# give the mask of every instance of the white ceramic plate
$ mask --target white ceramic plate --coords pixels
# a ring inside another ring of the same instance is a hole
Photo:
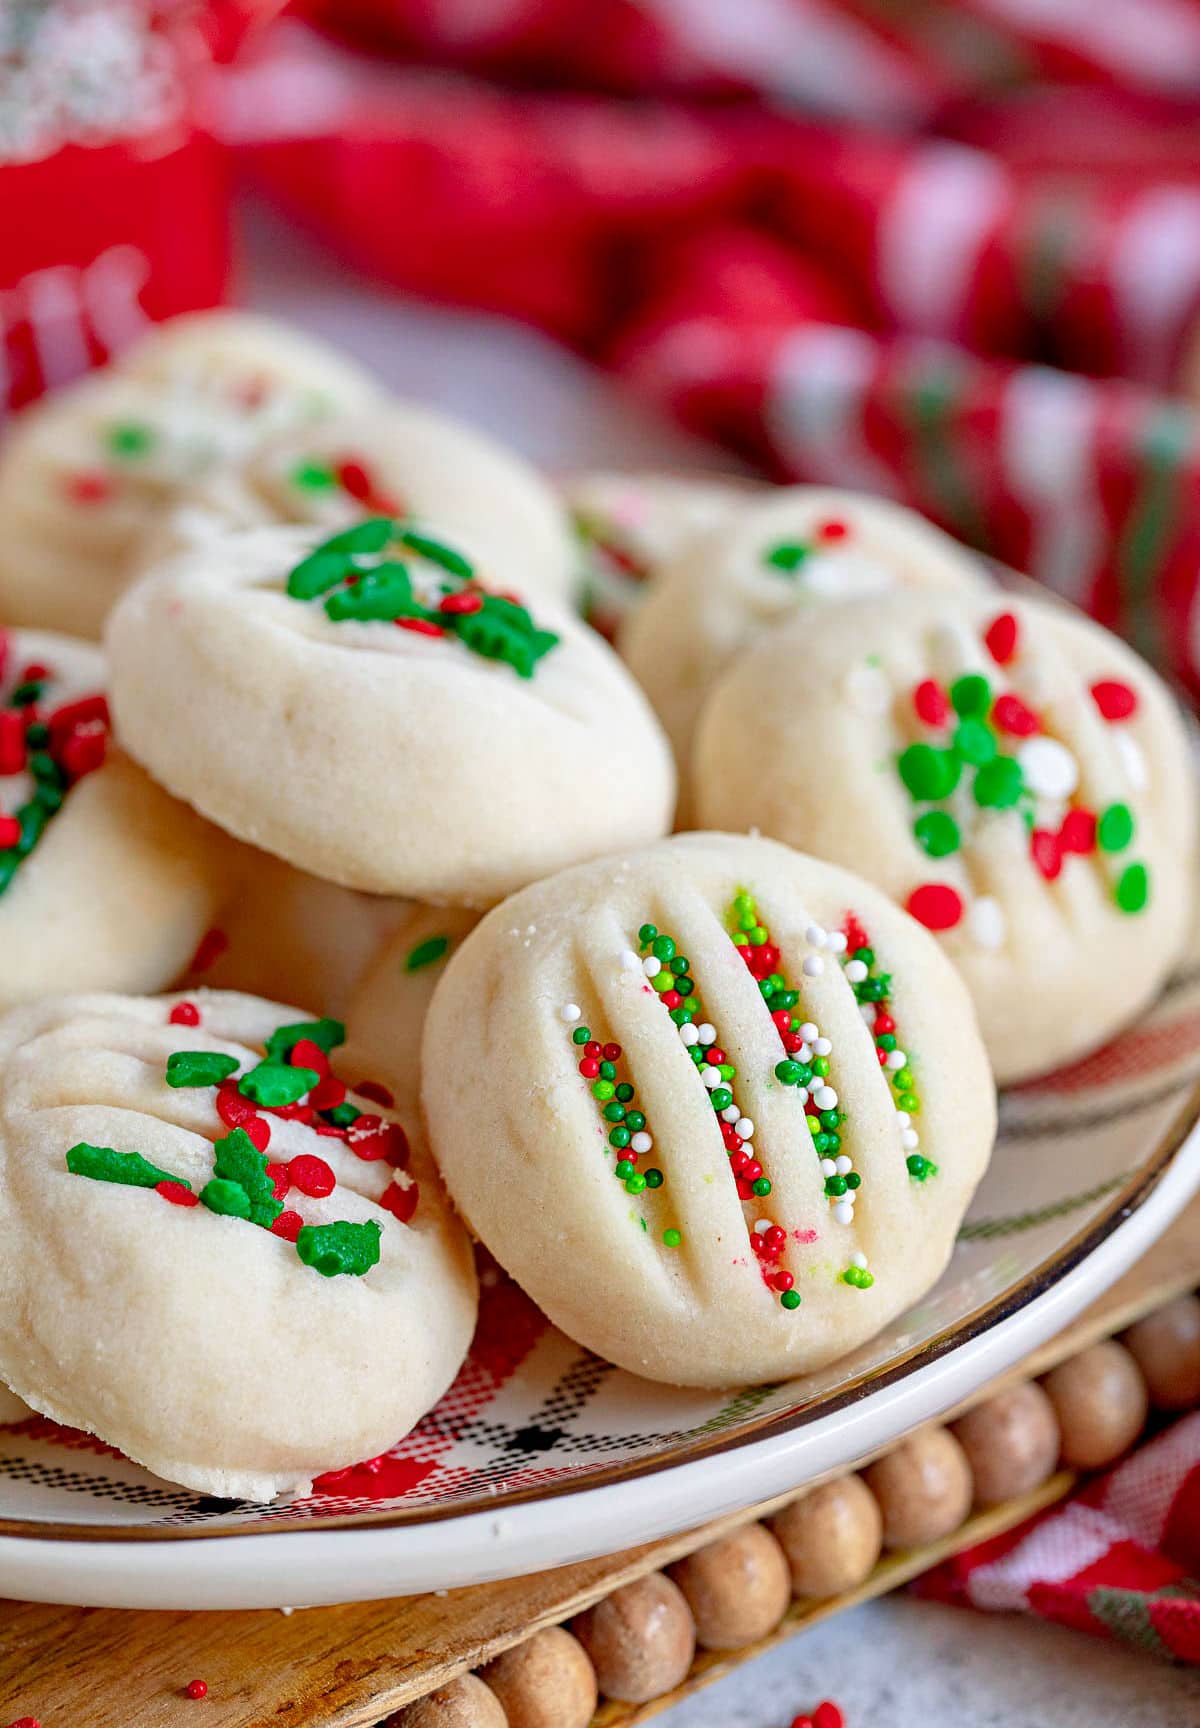
[[[490,1271],[476,1345],[454,1389],[394,1454],[323,1484],[302,1503],[266,1507],[199,1499],[142,1471],[90,1439],[34,1418],[0,1429],[0,1592],[20,1598],[117,1607],[220,1608],[313,1605],[451,1587],[552,1567],[654,1538],[780,1493],[860,1459],[967,1396],[1063,1326],[1149,1247],[1200,1184],[1200,949],[1148,1015],[1102,1054],[1003,1099],[1001,1140],[948,1272],[928,1298],[857,1354],[805,1380],[722,1395],[652,1386],[588,1356],[551,1329],[513,1286]]]

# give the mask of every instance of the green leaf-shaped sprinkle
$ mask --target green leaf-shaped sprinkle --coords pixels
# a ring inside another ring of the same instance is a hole
[[[326,1277],[341,1275],[364,1276],[380,1259],[381,1226],[374,1220],[363,1223],[340,1221],[320,1226],[304,1226],[299,1232],[296,1243],[297,1254],[305,1264]]]

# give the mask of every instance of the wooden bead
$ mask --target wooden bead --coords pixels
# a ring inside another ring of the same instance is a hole
[[[777,1540],[762,1524],[745,1526],[691,1554],[670,1568],[669,1575],[683,1592],[694,1618],[697,1643],[705,1649],[736,1650],[764,1638],[779,1624],[791,1601],[791,1582],[787,1560]]]
[[[384,1728],[508,1728],[505,1712],[498,1700],[483,1681],[473,1675],[463,1675],[435,1692],[403,1708],[387,1718]]]
[[[967,1517],[973,1500],[973,1483],[966,1455],[955,1438],[946,1428],[935,1427],[919,1430],[864,1472],[866,1484],[877,1500],[882,1516],[884,1546],[890,1549],[916,1548],[931,1543],[953,1532]]]
[[[509,1728],[588,1728],[599,1701],[596,1677],[589,1657],[577,1639],[562,1626],[555,1626],[539,1631],[523,1644],[506,1652],[479,1672],[502,1705]]]
[[[1026,1382],[1001,1392],[969,1412],[953,1425],[952,1431],[965,1452],[973,1476],[976,1505],[988,1507],[1031,1493],[1052,1475],[1060,1453],[1059,1427],[1053,1404],[1037,1382]]]
[[[1054,1405],[1061,1432],[1063,1462],[1074,1469],[1096,1469],[1110,1464],[1130,1447],[1145,1425],[1148,1408],[1147,1388],[1137,1364],[1128,1350],[1114,1340],[1107,1340],[1090,1347],[1052,1370],[1042,1382]]]
[[[678,1585],[658,1571],[622,1587],[572,1622],[572,1628],[591,1660],[602,1696],[629,1703],[647,1702],[676,1687],[689,1672],[695,1651],[695,1629],[690,1609]]]
[[[1178,1297],[1136,1323],[1123,1336],[1122,1341],[1133,1356],[1146,1382],[1151,1403],[1160,1409],[1174,1411],[1187,1409],[1200,1402],[1200,1299],[1190,1294]]]
[[[830,1597],[857,1587],[869,1575],[878,1560],[882,1544],[882,1517],[876,1500],[860,1477],[851,1473],[820,1486],[788,1505],[770,1521],[770,1527],[783,1549],[790,1568],[794,1594],[812,1598]]]

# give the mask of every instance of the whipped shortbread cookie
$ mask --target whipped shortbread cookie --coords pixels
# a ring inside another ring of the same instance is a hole
[[[491,582],[488,548],[411,520],[376,516],[323,541],[310,530],[275,527],[232,536],[168,561],[124,595],[107,632],[117,724],[125,745],[160,782],[235,835],[344,887],[429,901],[483,905],[564,864],[661,835],[670,823],[675,783],[669,749],[647,701],[617,657],[591,630],[546,601],[523,603]]]
[[[355,1049],[395,1079],[405,1095],[419,1088],[419,1059],[424,1023],[434,991],[451,956],[479,921],[479,913],[460,907],[435,907],[409,903],[391,935],[362,975],[345,1015]]]
[[[380,1084],[367,1080],[350,1092],[335,1071],[344,1028],[248,996],[203,992],[153,999],[102,995],[50,998],[0,1017],[0,1221],[7,1249],[0,1259],[0,1377],[38,1412],[94,1434],[158,1474],[202,1493],[258,1500],[305,1491],[314,1477],[380,1453],[404,1435],[450,1384],[464,1357],[475,1321],[476,1285],[469,1243],[448,1208],[414,1113],[397,1114]]]
[[[46,632],[0,630],[0,1009],[49,992],[98,988],[161,989],[178,978],[226,891],[228,861],[224,838],[167,795],[111,744],[103,656],[93,645]]]
[[[488,548],[490,573],[500,587],[514,587],[531,599],[545,595],[567,604],[575,583],[575,557],[566,512],[548,482],[528,463],[478,431],[434,409],[407,402],[383,401],[325,419],[297,425],[247,451],[244,461],[214,469],[183,497],[144,548],[143,565],[229,530],[277,524],[307,524],[330,532],[370,515],[411,516],[439,523],[446,532],[480,538]]]
[[[0,550],[0,618],[96,638],[112,603],[145,558],[144,547],[189,488],[245,458],[271,436],[374,398],[376,388],[358,368],[318,343],[250,313],[217,312],[185,316],[156,327],[115,363],[40,401],[16,417],[0,445],[0,516],[7,527]]]
[[[684,769],[699,712],[716,679],[755,638],[778,629],[793,613],[818,603],[898,589],[974,590],[984,584],[980,560],[916,513],[896,504],[854,493],[807,486],[772,489],[734,512],[701,540],[685,544],[654,585],[644,604],[631,614],[617,641],[622,655],[650,697]]]
[[[775,1379],[815,1369],[861,1344],[932,1286],[948,1260],[959,1224],[990,1156],[996,1120],[993,1084],[966,990],[931,936],[863,880],[766,840],[692,833],[560,873],[497,906],[452,954],[429,1009],[422,1049],[422,1096],[431,1143],[457,1206],[488,1248],[562,1331],[626,1369],[655,1379],[705,1387]]]
[[[752,827],[859,871],[935,932],[969,985],[997,1078],[1006,1084],[1047,1071],[1097,1046],[1149,1004],[1182,950],[1194,899],[1196,819],[1194,779],[1181,718],[1165,687],[1142,661],[1110,633],[1057,605],[992,594],[879,595],[810,612],[744,653],[707,703],[698,730],[691,777],[702,821],[732,828]]]

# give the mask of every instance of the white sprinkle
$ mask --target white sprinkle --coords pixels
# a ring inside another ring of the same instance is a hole
[[[804,974],[810,977],[820,976],[824,969],[824,961],[819,955],[812,955],[805,958],[802,964],[802,970]]]
[[[720,1087],[723,1083],[718,1067],[714,1065],[708,1065],[701,1070],[703,1085],[711,1091]]]
[[[808,1088],[802,1087],[796,1088],[796,1099],[798,1104],[802,1106],[808,1101],[809,1095]]]
[[[640,1155],[650,1151],[653,1143],[651,1135],[646,1132],[638,1132],[633,1135],[630,1144],[631,1150]]]
[[[919,1136],[916,1131],[911,1128],[904,1128],[901,1132],[901,1140],[903,1149],[907,1151],[915,1151],[919,1145]]]
[[[1117,727],[1113,733],[1116,750],[1132,789],[1139,791],[1145,789],[1150,782],[1145,757],[1137,741],[1126,731]]]
[[[752,1139],[755,1131],[755,1126],[752,1120],[747,1117],[740,1117],[735,1124],[735,1132],[744,1140]]]
[[[978,947],[991,950],[1001,948],[1006,936],[1007,920],[1000,902],[992,896],[984,895],[973,901],[968,909],[967,920],[968,932]]]
[[[765,1234],[772,1226],[771,1220],[767,1219],[760,1219],[755,1222],[754,1229],[756,1233]]]
[[[911,1122],[911,1116],[906,1112],[901,1110],[897,1110],[896,1115],[896,1119],[899,1125],[903,1128],[907,1128]]]
[[[822,1085],[814,1090],[812,1096],[819,1110],[823,1112],[835,1109],[838,1103],[838,1095],[835,1090],[827,1085]]]
[[[856,984],[864,981],[868,976],[868,969],[865,963],[859,960],[851,960],[846,965],[844,969],[845,976],[850,983]]]
[[[689,1022],[679,1026],[679,1036],[685,1046],[690,1047],[696,1044],[699,1039],[699,1032],[695,1025]]]
[[[836,1161],[829,1158],[824,1158],[820,1160],[820,1167],[822,1175],[826,1177],[832,1177],[837,1174]]]
[[[827,947],[836,954],[844,953],[848,945],[848,940],[844,932],[837,931],[830,934],[827,941]]]
[[[827,933],[824,928],[814,923],[808,926],[805,933],[807,941],[814,947],[820,948],[825,946],[827,939]]]
[[[899,1049],[895,1049],[887,1053],[884,1065],[890,1070],[898,1070],[904,1067],[907,1060],[906,1053]]]
[[[833,1217],[838,1223],[846,1225],[851,1224],[854,1219],[854,1207],[848,1197],[844,1197],[837,1202],[832,1210]]]
[[[1044,736],[1036,736],[1023,743],[1016,755],[1028,787],[1037,795],[1048,798],[1061,799],[1069,797],[1076,788],[1079,777],[1078,764],[1073,754],[1057,740]]]
[[[698,1037],[701,1044],[707,1046],[716,1042],[716,1030],[712,1023],[701,1023],[698,1029]]]
[[[851,668],[842,680],[842,692],[847,702],[859,712],[868,715],[879,715],[887,712],[892,700],[892,691],[888,679],[880,668],[861,664]]]
[[[656,957],[650,954],[641,963],[641,968],[646,977],[651,979],[658,975],[662,968],[662,962]]]
[[[859,1005],[859,1011],[864,1021],[869,1027],[873,1027],[876,1011],[875,1005],[864,1003]]]
[[[641,960],[637,953],[629,948],[621,951],[620,964],[624,970],[641,972],[642,967]]]
[[[816,1039],[813,1044],[812,1048],[816,1055],[820,1057],[828,1057],[832,1052],[832,1042],[827,1038],[822,1036]]]
[[[814,1053],[812,1046],[804,1042],[795,1053],[794,1059],[802,1063],[806,1063],[811,1061]]]
[[[846,1154],[840,1154],[835,1161],[836,1168],[835,1173],[841,1176],[849,1174],[853,1168],[852,1161]]]
[[[723,1120],[732,1124],[736,1124],[740,1118],[740,1108],[736,1103],[732,1103],[720,1112],[721,1116]]]
[[[802,1024],[798,1030],[802,1039],[809,1043],[816,1039],[819,1035],[819,1027],[814,1023],[810,1021]]]
[[[582,1018],[582,1011],[579,1005],[569,1001],[560,1008],[560,1018],[567,1023],[574,1023]]]
[[[850,1256],[850,1264],[855,1267],[861,1270],[866,1270],[868,1265],[867,1255],[862,1250],[856,1250]]]

